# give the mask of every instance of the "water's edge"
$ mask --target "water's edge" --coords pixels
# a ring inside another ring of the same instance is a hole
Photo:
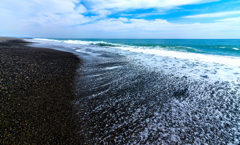
[[[131,52],[114,48],[64,43],[62,42],[52,43],[47,41],[41,41],[41,45],[51,46],[53,48],[74,53],[81,57],[84,62],[77,79],[76,90],[78,96],[73,105],[78,109],[79,121],[79,135],[84,137],[87,143],[101,143],[105,142],[117,144],[130,143],[138,144],[157,143],[169,144],[175,142],[183,144],[191,143],[228,144],[226,143],[238,144],[240,136],[240,120],[239,115],[240,93],[239,89],[240,85],[239,72],[239,65],[234,63],[232,58],[218,57],[222,62],[219,63],[199,60],[183,59],[159,55],[154,55],[136,52]]]

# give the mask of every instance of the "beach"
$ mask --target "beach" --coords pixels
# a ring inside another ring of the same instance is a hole
[[[79,137],[76,137],[76,131],[74,110],[70,102],[75,98],[74,89],[74,80],[76,71],[80,66],[81,62],[78,57],[70,53],[44,48],[33,48],[26,46],[30,42],[23,41],[22,39],[8,38],[0,38],[0,82],[1,116],[0,123],[1,129],[0,144],[73,144],[80,143]]]
[[[215,0],[104,0],[0,0],[0,74],[0,144],[53,144],[126,145],[171,145],[175,144],[192,145],[240,145],[240,23],[240,0],[231,1]]]
[[[181,144],[198,144],[202,143],[209,144],[238,144],[240,135],[239,120],[239,86],[240,82],[239,75],[239,52],[235,48],[239,48],[240,40],[185,40],[143,39],[61,39],[35,38],[28,41],[34,42],[32,47],[44,47],[73,53],[81,58],[83,62],[80,70],[77,70],[76,83],[76,98],[73,102],[73,106],[77,111],[78,118],[76,122],[78,126],[78,136],[84,139],[84,143],[89,144]]]
[[[240,135],[239,112],[239,94],[240,78],[239,69],[240,53],[235,49],[240,47],[240,40],[199,40],[127,39],[64,39],[32,38],[12,41],[5,43],[1,43],[1,86],[3,121],[4,131],[2,137],[5,144],[18,142],[22,143],[65,144],[202,144],[238,144]],[[22,42],[24,40],[32,43]]]

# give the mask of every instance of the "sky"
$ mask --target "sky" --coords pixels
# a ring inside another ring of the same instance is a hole
[[[0,36],[50,38],[130,38],[179,39],[240,39],[240,0],[0,0]]]

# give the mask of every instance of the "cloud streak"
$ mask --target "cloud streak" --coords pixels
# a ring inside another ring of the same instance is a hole
[[[236,18],[227,19],[223,19],[215,22],[213,23],[208,23],[204,24],[198,23],[185,24],[179,23],[172,23],[162,19],[151,20],[137,19],[127,19],[123,18],[115,19],[107,19],[99,21],[93,24],[90,24],[84,27],[89,27],[93,28],[97,31],[101,30],[104,31],[112,31],[116,32],[129,31],[150,31],[154,32],[159,31],[157,32],[164,31],[169,31],[167,32],[174,31],[193,32],[193,33],[197,31],[222,31],[226,30],[233,31],[239,31],[240,27],[238,27],[240,24],[240,17],[236,17]]]
[[[195,4],[205,3],[217,1],[219,0],[177,0],[179,1],[173,0],[84,0],[87,2],[85,3],[90,3],[91,6],[90,7],[91,11],[95,13],[102,13],[102,11],[108,11],[108,14],[111,14],[112,12],[116,12],[128,10],[141,9],[147,9],[151,8],[160,9],[169,9],[175,7],[186,5]]]
[[[222,12],[214,13],[201,14],[197,15],[185,16],[182,18],[212,18],[221,17],[233,15],[240,15],[240,11],[230,11],[226,12]]]
[[[168,8],[185,5],[193,4],[206,3],[216,1],[218,0],[178,0],[180,1],[172,0],[120,0],[122,1],[116,0],[88,0],[89,3],[92,3],[92,9],[111,9],[120,11],[130,9],[138,9],[157,8]]]

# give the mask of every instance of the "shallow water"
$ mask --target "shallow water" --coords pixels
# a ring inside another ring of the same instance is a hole
[[[139,46],[139,39],[137,44],[129,43],[125,42],[126,47],[118,46],[121,42],[111,42],[116,40],[102,41],[101,44],[106,44],[111,43],[111,45],[99,45],[99,40],[84,41],[80,40],[46,40],[34,39],[30,41],[38,42],[39,44],[34,46],[43,46],[65,51],[72,52],[80,56],[84,62],[80,70],[79,68],[76,86],[76,93],[78,97],[73,104],[79,111],[79,136],[83,136],[87,143],[107,143],[121,144],[125,143],[144,144],[169,144],[176,143],[183,144],[188,143],[229,144],[239,144],[240,136],[240,93],[239,89],[240,85],[240,66],[238,54],[230,55],[225,53],[225,55],[206,53],[180,51],[174,50],[142,48],[145,42]],[[210,44],[219,47],[229,47],[237,48],[238,42],[225,42]],[[171,40],[164,42],[175,47],[182,42]],[[189,45],[197,45],[189,40],[183,42]],[[202,41],[203,45],[210,46],[209,41]],[[154,46],[167,45],[165,44],[153,44]]]

